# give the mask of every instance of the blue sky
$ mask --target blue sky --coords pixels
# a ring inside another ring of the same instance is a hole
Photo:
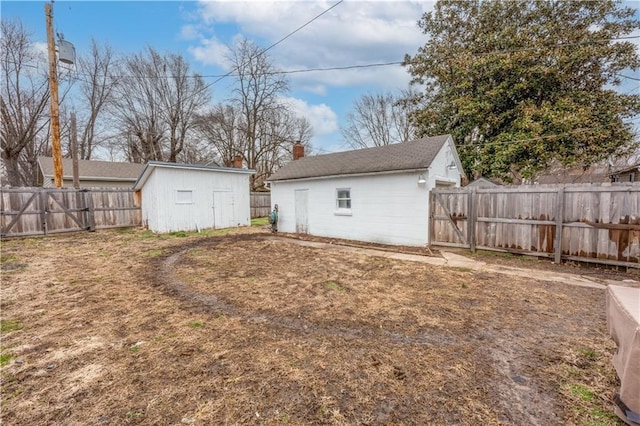
[[[208,76],[225,74],[229,69],[224,59],[226,49],[238,37],[244,36],[262,47],[269,46],[335,4],[338,0],[262,1],[258,2],[222,1],[211,2],[179,1],[61,1],[54,2],[54,28],[75,45],[78,56],[86,53],[91,39],[108,44],[119,54],[139,52],[148,45],[158,50],[183,54],[195,72]],[[376,63],[401,61],[405,53],[414,54],[425,41],[416,23],[424,12],[433,8],[433,2],[404,1],[396,2],[347,0],[269,51],[273,63],[282,70],[335,67]],[[410,77],[400,65],[376,68],[289,74],[290,90],[286,99],[298,113],[307,116],[314,128],[313,145],[322,152],[345,149],[339,129],[356,98],[362,94],[406,89]],[[38,42],[46,43],[44,1],[9,1],[1,0],[0,9],[3,18],[20,18]],[[231,80],[226,78],[212,87],[213,99],[217,102],[226,98]],[[206,77],[208,84],[216,77]]]
[[[262,47],[269,46],[335,4],[338,0],[258,1],[245,2],[228,0],[209,2],[189,1],[60,1],[54,3],[54,29],[75,45],[78,55],[86,54],[91,38],[108,45],[118,54],[137,53],[149,45],[162,52],[169,51],[182,54],[191,65],[193,71],[208,76],[222,75],[230,70],[224,58],[229,45],[238,37],[246,37]],[[416,24],[424,12],[433,9],[434,1],[378,1],[346,0],[309,25],[269,51],[273,63],[282,70],[335,67],[401,61],[405,53],[414,54],[426,40]],[[289,74],[291,90],[286,99],[299,114],[306,116],[314,127],[313,145],[323,153],[346,149],[339,131],[354,100],[362,94],[406,89],[410,78],[400,65],[360,69]],[[46,39],[44,1],[9,1],[1,0],[0,11],[3,18],[20,18],[44,49]],[[213,102],[223,101],[227,96],[230,80],[223,80],[212,86]],[[640,82],[624,81],[621,91],[636,93],[640,92]],[[628,5],[639,9],[640,1],[631,1]],[[208,84],[217,78],[205,77]]]

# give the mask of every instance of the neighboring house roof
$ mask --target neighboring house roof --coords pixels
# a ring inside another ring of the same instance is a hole
[[[616,175],[633,171],[637,170],[640,171],[640,163],[634,165],[626,167],[611,171],[609,175]]]
[[[143,164],[120,162],[85,160],[78,160],[79,180],[106,181],[124,181],[135,182],[138,177],[144,168]],[[54,178],[53,157],[39,157],[38,162],[41,172],[45,178]],[[63,179],[73,179],[73,164],[71,159],[63,159]]]
[[[484,177],[480,177],[466,185],[469,187],[473,187],[482,188],[500,186],[500,184],[490,179]]]
[[[301,158],[290,162],[271,175],[268,181],[273,181],[319,177],[381,172],[424,169],[429,167],[442,147],[449,140],[453,141],[450,135],[433,136],[402,143],[315,156]],[[461,165],[457,163],[459,170],[462,170]],[[460,163],[456,153],[456,162]]]
[[[244,174],[254,174],[255,170],[250,169],[234,168],[215,166],[176,163],[152,161],[144,165],[144,169],[134,184],[134,189],[137,190],[141,189],[148,178],[156,168],[161,168],[184,169],[191,170],[214,171],[219,171]]]
[[[560,184],[583,183],[603,183],[610,182],[609,174],[607,166],[590,166],[586,170],[580,167],[571,169],[560,169],[539,175],[535,180],[536,183],[541,184]]]

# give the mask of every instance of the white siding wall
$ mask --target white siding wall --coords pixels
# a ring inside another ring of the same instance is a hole
[[[141,191],[141,205],[142,221],[143,225],[154,231],[159,229],[159,215],[157,187],[158,187],[158,177],[154,170],[145,183]]]
[[[429,169],[429,176],[428,183],[429,189],[436,187],[436,182],[453,184],[455,187],[459,187],[461,183],[461,171],[456,168],[449,168],[448,166],[454,162],[454,157],[453,150],[455,149],[452,145],[452,141],[450,138],[443,146],[434,159]]]
[[[215,190],[233,193],[232,205],[227,206],[232,210],[224,213],[228,219],[225,224],[215,223],[215,227],[250,226],[249,174],[218,171],[179,169],[159,167],[155,167],[142,188],[142,216],[151,230],[163,233],[184,230],[206,229],[214,227],[213,200]],[[177,191],[192,191],[192,204],[181,204],[177,202]]]
[[[283,232],[295,232],[295,190],[308,188],[308,219],[309,233],[313,235],[390,244],[421,246],[427,244],[428,234],[428,203],[429,189],[427,184],[417,185],[419,173],[411,173],[385,174],[283,182],[272,182],[271,187],[272,204],[279,204],[279,230]],[[337,188],[349,188],[351,192],[351,215],[342,215],[336,212],[336,192]],[[425,171],[422,176],[428,177]]]
[[[428,244],[429,204],[429,191],[437,185],[444,185],[460,186],[461,177],[459,168],[448,168],[455,158],[453,142],[450,138],[443,146],[427,171],[422,172],[383,174],[347,177],[323,178],[285,182],[271,182],[271,196],[272,204],[279,204],[279,230],[283,232],[296,232],[295,203],[295,190],[308,189],[308,224],[309,234],[320,236],[398,245],[424,246]],[[351,191],[351,215],[342,215],[336,209],[336,191],[348,187]],[[421,174],[426,180],[426,184],[418,185],[418,179]]]

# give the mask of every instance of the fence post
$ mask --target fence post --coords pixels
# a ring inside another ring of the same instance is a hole
[[[431,245],[435,235],[434,232],[435,232],[434,227],[435,222],[434,218],[435,206],[435,196],[432,188],[429,192],[429,201],[428,224],[428,240],[427,245]]]
[[[48,203],[48,193],[46,189],[40,190],[40,198],[42,207],[41,214],[41,228],[44,235],[47,235]]]
[[[561,263],[562,251],[562,229],[564,218],[564,205],[565,201],[564,192],[564,186],[558,189],[556,197],[556,209],[555,213],[556,229],[554,245],[554,261],[557,265]]]
[[[477,197],[476,188],[472,187],[468,193],[469,199],[468,205],[467,224],[467,236],[471,252],[475,254],[476,248],[476,229],[477,207]]]
[[[85,206],[87,214],[88,224],[88,230],[91,232],[95,231],[95,213],[93,199],[92,194],[90,189],[84,190],[85,194]]]

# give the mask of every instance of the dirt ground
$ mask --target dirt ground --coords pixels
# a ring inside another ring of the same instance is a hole
[[[246,228],[240,230],[193,234],[155,235],[146,231],[130,229],[2,241],[0,386],[2,391],[1,420],[6,425],[163,424],[393,424],[618,425],[610,400],[618,385],[610,360],[615,346],[607,334],[604,290],[392,259],[295,244],[295,239],[275,239],[262,229]],[[612,274],[620,279],[634,279],[632,274]]]

